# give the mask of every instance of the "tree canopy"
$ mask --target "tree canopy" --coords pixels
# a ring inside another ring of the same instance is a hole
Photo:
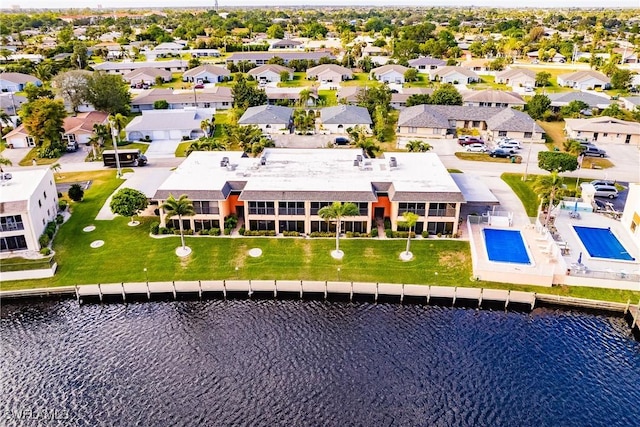
[[[556,172],[572,171],[576,170],[578,166],[577,157],[572,154],[563,152],[547,151],[542,151],[538,153],[538,166],[542,169],[549,171],[558,171]]]
[[[94,72],[88,81],[87,90],[87,101],[94,106],[96,110],[106,112],[110,114],[128,114],[130,108],[131,96],[127,84],[120,75],[112,74],[107,74],[103,72]]]
[[[47,98],[40,98],[30,102],[23,104],[19,114],[28,133],[32,136],[35,143],[38,148],[38,155],[42,158],[52,158],[59,157],[64,147],[62,140],[63,127],[64,119],[67,114],[62,100],[54,100]]]
[[[430,104],[441,105],[463,105],[463,100],[462,96],[454,86],[450,84],[443,84],[434,91],[430,98]]]
[[[536,120],[542,119],[545,113],[549,108],[551,104],[551,100],[545,95],[540,94],[536,94],[527,102],[526,106],[526,110],[530,117]]]
[[[130,188],[122,188],[115,194],[114,194],[110,203],[110,208],[113,213],[124,216],[131,217],[131,222],[135,221],[133,217],[148,206],[148,200],[145,194],[137,190]]]

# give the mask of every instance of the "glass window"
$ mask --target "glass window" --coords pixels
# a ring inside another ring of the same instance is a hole
[[[480,121],[473,121],[472,123],[472,127],[480,127]]]
[[[451,234],[453,230],[453,222],[428,222],[427,227],[427,231],[431,234],[439,234],[437,233],[446,234]]]
[[[531,139],[532,137],[532,132],[524,132],[524,138],[527,139]]]
[[[5,252],[5,251],[22,250],[27,249],[26,238],[22,235],[18,236],[14,236],[4,237],[0,239],[0,251]]]
[[[193,201],[194,210],[196,214],[219,214],[218,202],[216,201]]]
[[[271,220],[250,220],[249,224],[251,230],[275,230],[275,221]]]
[[[409,203],[402,202],[404,203],[399,203],[399,207],[398,216],[401,216],[405,212],[409,212],[414,213],[420,216],[425,216],[425,210],[426,204],[422,203],[408,202]]]
[[[304,202],[279,202],[278,211],[279,215],[304,215],[305,211]]]
[[[312,215],[317,215],[318,210],[325,206],[327,206],[331,204],[331,202],[311,202],[311,206],[310,213]]]
[[[456,208],[455,203],[429,203],[429,216],[445,216],[449,217],[451,216],[455,216],[455,212]]]
[[[8,231],[23,230],[24,226],[22,220],[21,215],[15,215],[11,216],[0,217],[0,231]]]
[[[499,131],[498,134],[499,137],[506,137],[507,135],[507,131]]]
[[[296,231],[300,233],[304,233],[304,222],[302,221],[279,221],[279,232],[281,233],[285,231]]]
[[[274,215],[275,213],[274,202],[253,201],[248,203],[249,207],[249,214],[258,215]]]

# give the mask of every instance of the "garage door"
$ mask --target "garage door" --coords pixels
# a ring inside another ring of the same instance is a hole
[[[153,134],[153,139],[156,140],[164,140],[168,139],[168,132],[164,131],[155,131],[154,129]]]
[[[170,139],[175,140],[181,140],[182,138],[182,132],[179,130],[171,130],[170,133]]]

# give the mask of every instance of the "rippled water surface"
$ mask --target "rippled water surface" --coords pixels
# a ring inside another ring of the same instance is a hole
[[[79,306],[73,301],[3,304],[1,325],[0,382],[3,398],[0,425],[173,426],[218,425],[361,426],[638,426],[640,421],[640,343],[633,341],[622,319],[539,309],[530,314],[385,304],[355,304],[309,301],[241,301],[171,302]],[[50,416],[53,422],[33,418]]]

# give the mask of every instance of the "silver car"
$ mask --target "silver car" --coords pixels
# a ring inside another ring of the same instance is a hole
[[[610,199],[612,199],[618,197],[618,192],[615,186],[607,185],[598,185],[600,186],[595,186],[595,194],[593,194],[597,197],[606,197]]]
[[[471,152],[483,152],[483,153],[488,151],[487,146],[481,143],[474,143],[466,146],[466,151]]]

